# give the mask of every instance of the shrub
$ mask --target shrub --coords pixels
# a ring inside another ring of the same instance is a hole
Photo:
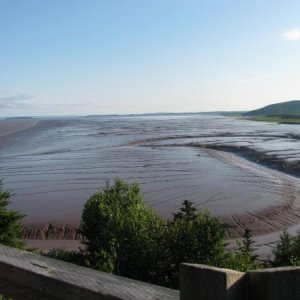
[[[57,259],[64,261],[73,263],[78,265],[85,266],[86,266],[86,263],[84,254],[80,251],[72,251],[66,250],[63,248],[56,248],[49,250],[45,255],[52,258]]]
[[[163,229],[163,221],[151,210],[144,205],[143,200],[140,194],[140,186],[136,183],[129,185],[120,179],[116,179],[113,185],[108,185],[103,191],[96,193],[86,202],[82,215],[80,230],[84,238],[83,242],[86,246],[87,262],[90,267],[128,277],[148,281],[156,277],[157,252],[159,247],[159,238]]]
[[[140,191],[140,187],[137,183],[129,184],[120,179],[116,179],[113,185],[107,184],[106,188],[92,195],[84,205],[80,228],[85,248],[79,252],[71,252],[61,249],[54,249],[49,252],[48,256],[83,265],[99,270],[119,275],[170,287],[177,288],[178,284],[179,264],[183,262],[207,264],[212,266],[227,267],[244,271],[259,267],[250,231],[246,231],[243,239],[236,250],[232,252],[226,251],[226,243],[224,237],[225,226],[207,212],[198,212],[193,203],[187,200],[184,201],[182,206],[177,213],[173,214],[173,218],[168,221],[163,220],[144,204]]]
[[[179,212],[173,215],[173,221],[164,221],[151,210],[144,205],[138,183],[128,184],[118,178],[113,185],[109,185],[102,191],[94,194],[85,204],[82,216],[80,230],[84,238],[85,250],[88,266],[92,268],[128,277],[174,287],[178,287],[178,269],[181,262],[203,263],[213,265],[220,264],[225,253],[224,228],[222,224],[208,213],[204,212],[198,213],[192,203],[186,200]]]
[[[242,241],[237,241],[238,248],[232,251],[227,254],[227,257],[222,264],[222,266],[228,268],[240,271],[245,272],[263,267],[263,264],[257,260],[258,256],[255,254],[256,248],[253,246],[254,242],[252,238],[251,231],[246,229],[244,233]]]
[[[173,220],[167,224],[166,239],[167,257],[167,264],[170,269],[166,272],[169,277],[169,285],[177,288],[179,279],[179,264],[183,262],[194,263],[198,263],[217,266],[221,264],[225,257],[225,252],[224,227],[217,219],[213,217],[207,212],[197,212],[192,203],[185,200],[178,214],[174,214]]]
[[[281,234],[280,239],[277,243],[273,251],[274,258],[271,262],[272,267],[273,266],[300,266],[300,232],[298,232],[296,236],[291,236],[286,230]]]
[[[3,190],[2,180],[0,180],[0,244],[1,244],[17,248],[24,248],[24,243],[18,239],[21,231],[21,225],[20,221],[24,216],[20,212],[8,209],[7,205],[8,206],[11,195],[11,191]]]

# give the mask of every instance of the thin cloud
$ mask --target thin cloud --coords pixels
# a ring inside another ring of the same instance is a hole
[[[293,28],[295,29],[291,29],[283,33],[282,35],[285,40],[294,41],[300,41],[300,28]]]
[[[261,76],[245,77],[241,78],[233,77],[230,78],[230,81],[234,83],[246,83],[251,82],[264,80],[272,78],[274,76],[267,75],[263,75],[265,76]]]
[[[0,97],[0,108],[25,108],[30,106],[30,102],[29,104],[28,100],[35,98],[31,95],[27,94],[20,94],[18,95],[10,96]]]

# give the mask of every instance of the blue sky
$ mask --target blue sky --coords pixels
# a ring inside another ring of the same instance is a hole
[[[134,1],[114,0],[105,1],[97,0],[0,0],[0,116],[23,115],[134,113],[174,111],[247,110],[277,102],[300,98],[300,1],[242,1],[138,0]]]

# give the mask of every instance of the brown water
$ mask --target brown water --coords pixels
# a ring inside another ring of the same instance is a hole
[[[300,162],[300,126],[268,124],[215,116],[195,115],[196,116],[113,117],[42,120],[35,127],[4,137],[0,137],[0,176],[4,178],[5,187],[13,189],[15,194],[11,205],[27,215],[26,222],[31,223],[59,222],[64,223],[79,223],[83,203],[94,192],[105,185],[105,181],[120,177],[130,182],[137,181],[141,183],[142,193],[147,204],[164,217],[168,217],[179,208],[183,200],[187,199],[195,202],[198,208],[204,210],[209,209],[214,215],[221,216],[250,215],[269,208],[292,204],[297,208],[300,194],[300,179],[263,167],[231,153],[201,148],[205,146],[225,146],[244,147],[289,162]]]

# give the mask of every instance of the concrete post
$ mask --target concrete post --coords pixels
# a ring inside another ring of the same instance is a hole
[[[180,267],[180,300],[246,300],[245,273],[235,271],[231,270],[212,267],[204,265],[183,263]]]
[[[274,268],[258,270],[252,271],[247,273],[249,290],[248,291],[249,300],[300,300],[300,267],[282,267],[280,268]]]

